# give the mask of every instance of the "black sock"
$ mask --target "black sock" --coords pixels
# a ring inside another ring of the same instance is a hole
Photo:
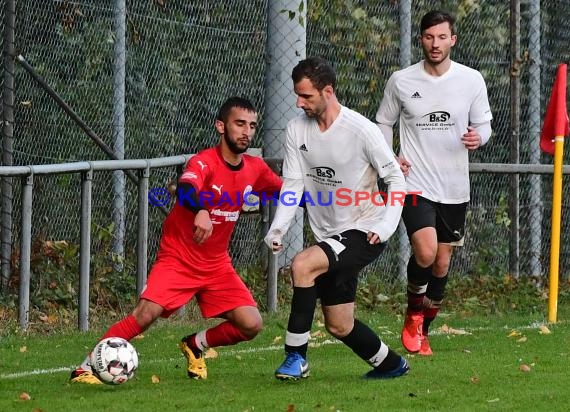
[[[307,288],[294,287],[290,313],[287,330],[289,333],[300,334],[310,332],[313,320],[316,305],[317,295],[316,286],[312,286]],[[307,341],[301,345],[295,346],[285,343],[285,353],[297,352],[306,358],[308,343],[308,338]]]
[[[431,274],[432,270],[432,266],[423,268],[418,265],[414,255],[411,255],[407,267],[407,276],[408,282],[407,291],[408,311],[413,312],[421,312],[423,309],[423,301]]]
[[[428,334],[430,325],[437,315],[442,305],[445,294],[445,289],[448,279],[448,275],[440,278],[432,275],[430,278],[426,294],[426,303],[424,309],[424,319],[422,327],[424,336]]]
[[[376,355],[384,344],[380,339],[368,326],[356,319],[355,318],[353,330],[347,335],[339,339],[350,348],[362,359],[368,363],[370,363],[370,359]],[[378,365],[374,367],[381,372],[395,370],[399,365],[400,359],[400,355],[399,355],[388,348],[388,354],[384,360]]]

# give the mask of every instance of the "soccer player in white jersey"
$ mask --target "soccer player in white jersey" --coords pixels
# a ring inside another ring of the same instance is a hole
[[[373,367],[364,377],[373,379],[392,378],[405,374],[409,369],[406,360],[387,346],[374,331],[354,317],[354,305],[359,271],[378,257],[398,225],[405,193],[405,179],[392,152],[375,124],[356,112],[340,104],[335,94],[336,76],[331,64],[320,58],[309,58],[298,63],[291,73],[298,105],[304,112],[287,125],[283,171],[284,183],[281,193],[290,195],[299,200],[304,197],[311,227],[317,243],[294,256],[291,265],[293,294],[285,342],[286,359],[274,374],[279,379],[297,379],[308,377],[307,347],[317,299],[320,299],[327,330]],[[280,202],[265,241],[275,253],[282,249],[282,237],[287,231],[297,208],[289,202]],[[390,195],[384,205],[380,198],[373,195],[378,193],[377,180],[380,176],[388,186],[389,194],[403,194],[401,199]]]
[[[491,113],[484,79],[478,71],[450,60],[450,52],[457,39],[454,28],[455,18],[446,12],[434,10],[422,17],[420,38],[425,60],[392,74],[386,85],[383,98],[376,116],[376,121],[391,147],[394,125],[399,118],[400,151],[398,161],[405,176],[409,193],[422,192],[415,200],[407,196],[402,216],[411,244],[412,252],[407,269],[408,284],[407,291],[408,308],[401,336],[404,347],[410,352],[428,356],[432,354],[428,336],[429,326],[436,316],[442,304],[453,247],[463,245],[466,209],[470,196],[468,153],[485,144],[491,136]]]

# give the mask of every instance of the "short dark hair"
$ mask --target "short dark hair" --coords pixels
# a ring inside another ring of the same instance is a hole
[[[241,108],[251,112],[256,112],[256,110],[252,103],[247,99],[242,97],[234,96],[229,98],[223,103],[219,109],[216,119],[220,121],[226,122],[229,116],[231,109],[235,107]]]
[[[455,27],[454,27],[456,19],[449,13],[445,11],[439,10],[432,10],[423,16],[421,20],[420,27],[420,34],[423,34],[423,32],[433,26],[446,22],[448,23],[453,36],[455,33]]]
[[[292,75],[292,79],[295,85],[304,78],[309,79],[315,88],[320,91],[324,89],[327,85],[331,85],[335,90],[336,86],[336,75],[334,70],[330,64],[325,59],[318,57],[312,57],[301,61],[293,68]]]

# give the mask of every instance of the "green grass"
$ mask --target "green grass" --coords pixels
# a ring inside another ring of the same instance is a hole
[[[255,340],[235,346],[218,349],[218,358],[208,359],[209,378],[203,382],[186,378],[184,361],[177,348],[178,339],[196,328],[196,322],[163,321],[146,332],[144,339],[132,341],[140,355],[139,371],[135,379],[120,386],[89,386],[68,383],[69,369],[80,361],[99,335],[95,332],[83,333],[70,331],[44,336],[19,332],[0,338],[0,411],[182,411],[323,411],[447,410],[451,411],[494,410],[567,410],[570,400],[570,348],[570,323],[563,321],[548,327],[552,333],[541,335],[539,327],[545,321],[540,315],[493,316],[464,318],[452,315],[439,317],[434,326],[436,330],[444,324],[471,333],[466,335],[436,333],[431,338],[435,357],[406,356],[412,369],[406,377],[381,381],[366,381],[360,378],[369,368],[348,349],[325,333],[314,339],[309,354],[311,377],[299,382],[280,382],[273,377],[273,370],[283,361],[282,340],[275,339],[284,335],[285,316],[266,317],[266,328]],[[401,318],[394,315],[360,313],[361,317],[395,350],[402,352],[399,336]],[[18,400],[22,391],[32,396],[30,401]],[[520,371],[521,363],[530,366],[530,372]],[[160,383],[152,384],[152,375],[160,376]],[[323,330],[316,321],[313,331]],[[514,329],[517,336],[509,336]]]

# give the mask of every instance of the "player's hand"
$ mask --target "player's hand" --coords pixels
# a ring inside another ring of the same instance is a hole
[[[211,221],[209,213],[207,210],[200,210],[196,215],[194,221],[194,228],[193,239],[196,243],[201,244],[203,243],[211,236],[213,229],[212,221]]]
[[[371,244],[377,244],[381,242],[380,238],[378,234],[372,232],[368,232],[367,235],[367,241]]]
[[[405,159],[401,157],[396,156],[396,159],[404,176],[408,176],[409,174],[409,170],[411,166],[411,164]]]
[[[267,235],[264,239],[264,241],[274,254],[276,254],[282,251],[283,249],[282,241],[282,237],[279,233],[271,232],[267,234]]]
[[[475,150],[481,146],[481,138],[476,129],[468,125],[467,130],[469,131],[462,136],[461,140],[463,143],[466,149],[471,150]]]

